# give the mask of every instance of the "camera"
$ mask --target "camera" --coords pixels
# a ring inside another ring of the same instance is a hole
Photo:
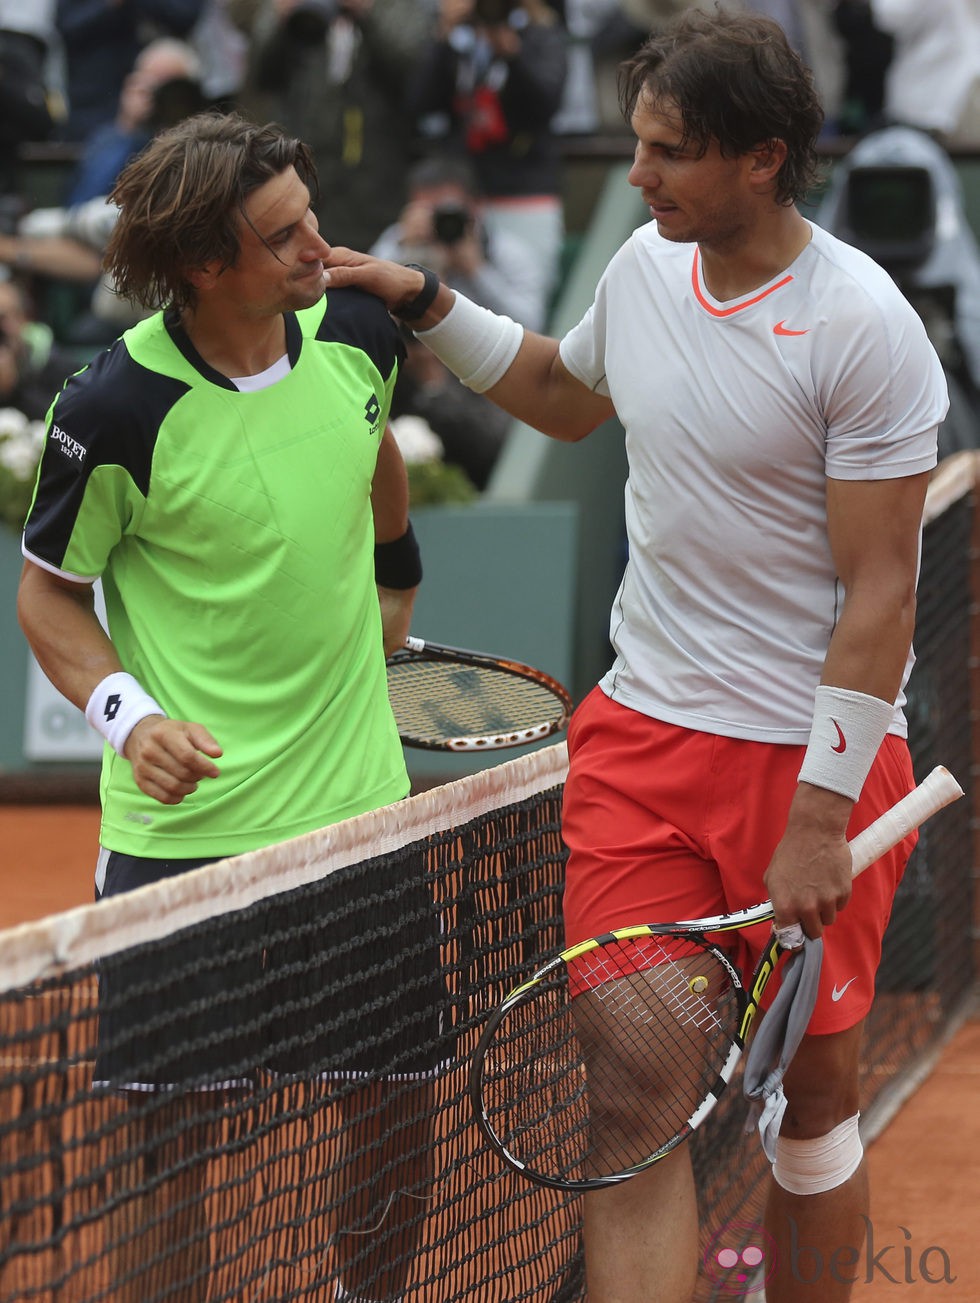
[[[287,17],[284,25],[287,32],[292,38],[306,42],[315,42],[321,40],[332,22],[340,12],[340,0],[302,0]]]
[[[934,246],[936,231],[936,201],[929,171],[923,166],[874,166],[854,167],[847,179],[844,203],[845,237],[887,268],[916,266],[925,261]]]
[[[473,224],[472,215],[464,205],[454,202],[446,202],[436,206],[433,212],[433,227],[436,239],[443,245],[451,246],[460,242],[469,232]]]

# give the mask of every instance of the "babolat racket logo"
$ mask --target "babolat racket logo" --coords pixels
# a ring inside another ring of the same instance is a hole
[[[86,452],[85,447],[58,426],[53,424],[49,434],[49,440],[55,444],[63,455],[80,466],[84,463]]]
[[[371,432],[375,433],[378,427],[381,410],[380,404],[376,395],[373,392],[364,407],[365,417],[371,427]]]

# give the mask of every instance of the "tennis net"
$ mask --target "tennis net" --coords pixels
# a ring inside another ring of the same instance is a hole
[[[559,744],[340,825],[0,935],[0,1302],[93,1303],[97,1300],[319,1300],[402,1297],[427,1303],[568,1303],[585,1297],[578,1199],[532,1186],[491,1157],[474,1123],[467,1095],[468,1064],[487,1010],[561,946],[560,903],[564,858],[559,819],[566,750]],[[932,485],[923,559],[916,666],[909,707],[917,777],[944,762],[967,788],[967,797],[926,826],[896,903],[868,1034],[862,1106],[868,1118],[942,1037],[972,988],[971,889],[973,574],[976,554],[975,459],[969,454],[945,464]],[[716,1270],[711,1246],[743,1247],[756,1233],[766,1172],[757,1140],[742,1133],[746,1110],[736,1083],[693,1142],[703,1218],[701,1300],[732,1296],[732,1283]]]
[[[559,945],[559,900],[563,856],[559,820],[565,749],[558,745],[332,828],[3,934],[0,1014],[0,1300],[334,1299],[338,1281],[355,1297],[506,1300],[575,1298],[579,1232],[576,1208],[500,1171],[478,1141],[466,1095],[467,1057],[484,1009]]]

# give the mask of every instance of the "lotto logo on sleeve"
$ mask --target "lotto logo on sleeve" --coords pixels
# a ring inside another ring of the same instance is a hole
[[[372,393],[364,408],[365,418],[371,427],[371,432],[376,433],[379,423],[379,419],[381,412],[381,407],[376,395]]]

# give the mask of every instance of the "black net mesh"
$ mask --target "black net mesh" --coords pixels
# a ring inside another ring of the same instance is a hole
[[[560,788],[552,787],[463,824],[170,934],[0,996],[0,1300],[333,1300],[338,1280],[356,1297],[458,1299],[560,1299],[579,1252],[577,1207],[504,1171],[481,1143],[466,1095],[468,1058],[488,1004],[560,946]],[[82,924],[107,906],[77,912]],[[201,874],[223,877],[223,865]]]

